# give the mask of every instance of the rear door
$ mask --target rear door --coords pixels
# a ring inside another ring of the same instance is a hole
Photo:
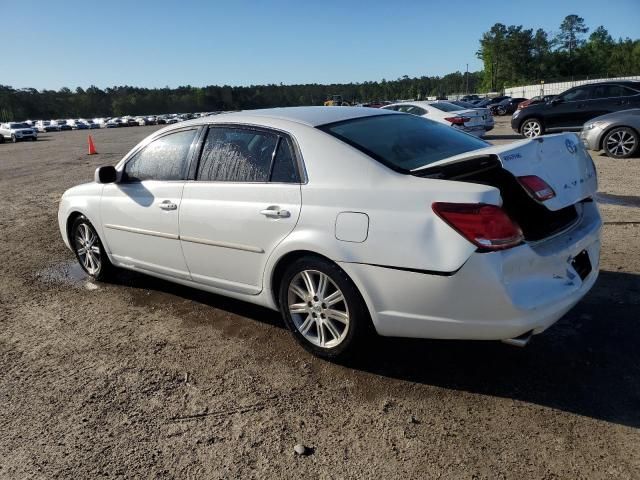
[[[640,94],[625,86],[612,84],[606,84],[604,85],[598,85],[594,87],[593,99],[593,107],[591,110],[592,115],[587,120],[601,115],[635,107],[631,104],[635,96],[640,99]]]
[[[178,223],[182,195],[189,162],[194,149],[198,128],[187,128],[168,133],[156,139],[131,156],[124,166],[118,183],[105,185],[101,199],[100,210],[105,242],[115,261],[127,266],[185,279],[190,278],[180,246]]]
[[[262,290],[262,279],[266,261],[273,250],[294,228],[301,209],[301,171],[293,141],[288,135],[265,129],[231,125],[210,127],[203,145],[195,179],[185,184],[180,215],[180,234],[182,249],[193,280],[210,286],[240,293],[257,294]]]

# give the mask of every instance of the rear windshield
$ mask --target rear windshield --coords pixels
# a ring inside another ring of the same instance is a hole
[[[317,127],[351,145],[394,170],[405,173],[455,155],[487,147],[488,143],[467,134],[459,132],[452,127],[413,115],[405,114],[390,114],[349,120]]]
[[[430,106],[445,112],[459,111],[465,109],[463,108],[454,104],[446,102],[440,102],[436,103],[430,104]]]

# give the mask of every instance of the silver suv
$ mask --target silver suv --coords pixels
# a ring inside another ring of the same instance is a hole
[[[14,143],[21,140],[28,140],[37,141],[37,131],[25,123],[20,123],[10,122],[0,124],[0,136],[2,137],[2,141],[7,140],[14,142]]]

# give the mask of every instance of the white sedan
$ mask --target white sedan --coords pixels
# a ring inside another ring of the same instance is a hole
[[[488,119],[486,115],[481,111],[476,109],[466,109],[457,105],[444,101],[416,101],[412,102],[404,102],[388,105],[382,108],[388,110],[392,110],[424,117],[455,128],[475,136],[482,137],[489,130],[493,127],[493,118]],[[491,123],[491,128],[487,128],[489,120]]]
[[[598,277],[601,218],[592,197],[597,187],[595,166],[574,134],[561,134],[494,147],[481,140],[420,117],[384,110],[350,107],[301,107],[237,112],[201,118],[160,129],[137,145],[116,165],[97,168],[93,182],[71,188],[61,198],[58,217],[63,240],[89,275],[102,281],[118,266],[279,310],[296,339],[311,352],[329,359],[351,354],[371,327],[380,335],[448,339],[500,340],[522,345],[555,322],[585,295]]]

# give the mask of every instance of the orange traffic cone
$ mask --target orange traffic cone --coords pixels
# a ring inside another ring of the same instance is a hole
[[[93,155],[98,153],[96,149],[91,135],[89,135],[88,138],[88,155]]]

